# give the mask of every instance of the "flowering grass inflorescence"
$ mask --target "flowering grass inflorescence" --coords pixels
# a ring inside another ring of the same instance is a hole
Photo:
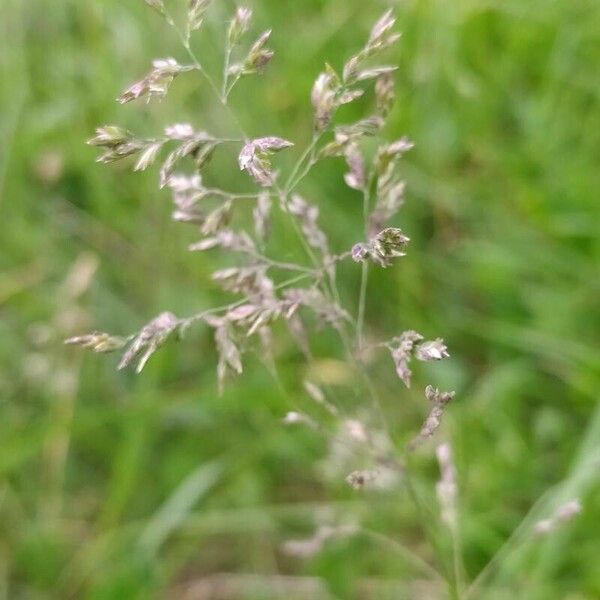
[[[243,299],[216,311],[181,319],[165,312],[154,319],[137,334],[124,339],[99,332],[67,340],[100,351],[116,350],[130,343],[118,367],[123,368],[141,354],[136,370],[140,371],[150,357],[172,334],[180,333],[194,321],[202,321],[214,328],[217,350],[223,355],[218,372],[221,386],[228,371],[242,372],[243,339],[265,330],[275,319],[296,320],[296,331],[302,328],[297,317],[301,308],[314,312],[322,322],[338,327],[362,328],[339,303],[336,285],[336,264],[344,259],[386,267],[405,255],[409,239],[400,228],[387,226],[404,202],[405,183],[396,175],[400,159],[414,144],[404,137],[392,143],[382,143],[368,165],[360,146],[364,138],[378,135],[395,99],[393,76],[396,66],[369,64],[401,37],[393,31],[395,20],[389,10],[376,22],[364,47],[347,61],[339,75],[329,63],[316,79],[311,94],[314,116],[312,141],[294,167],[285,185],[279,183],[279,174],[272,164],[275,153],[288,150],[295,144],[276,135],[248,138],[242,131],[239,139],[223,139],[183,122],[166,127],[162,135],[146,139],[116,125],[100,126],[88,143],[104,149],[98,160],[106,164],[134,156],[134,170],[144,170],[160,160],[160,186],[170,188],[174,206],[172,219],[197,226],[203,238],[189,247],[193,251],[205,251],[217,248],[241,254],[243,264],[215,272],[212,277],[225,289],[243,295]],[[343,177],[348,186],[363,193],[365,241],[332,255],[327,236],[319,224],[319,209],[294,191],[318,161],[337,156],[344,157],[349,170]],[[262,72],[274,54],[265,47],[271,30],[261,33],[240,62],[232,63],[232,53],[249,31],[253,11],[241,6],[234,13],[226,33],[223,79],[218,101],[226,105],[228,94],[241,76]],[[261,190],[240,194],[203,185],[202,170],[218,147],[238,145],[238,165]],[[206,74],[190,50],[193,64],[180,64],[173,58],[154,60],[151,72],[119,95],[118,102],[163,98],[176,76],[194,71]],[[281,262],[262,253],[271,230],[271,212],[275,204],[288,216],[313,266]],[[422,335],[409,331],[385,343],[391,350],[400,378],[409,386],[410,380],[409,361],[413,353],[418,360],[438,360],[449,356],[441,339],[424,343]],[[334,125],[336,109],[361,97],[372,81],[375,95],[374,113],[354,123]],[[190,2],[186,27],[181,36],[187,50],[191,33],[200,29],[210,2]],[[255,200],[253,231],[232,228],[236,203],[241,198]],[[291,283],[276,284],[270,273],[275,270],[302,273]],[[172,27],[178,28],[162,0],[147,0],[147,4],[159,12]],[[362,340],[357,338],[350,352],[358,357]],[[306,279],[308,286],[292,287],[296,280]],[[181,171],[186,163],[194,167],[192,174]],[[325,135],[331,135],[331,141],[322,141]]]
[[[242,374],[244,353],[258,344],[267,363],[273,362],[272,324],[282,320],[308,362],[312,359],[309,324],[332,327],[339,335],[348,363],[356,373],[373,414],[381,417],[381,405],[364,359],[369,349],[388,348],[399,379],[410,388],[412,359],[425,362],[440,361],[450,356],[442,338],[428,340],[412,329],[376,344],[366,344],[364,332],[369,267],[388,268],[406,254],[410,240],[400,227],[389,225],[404,203],[405,184],[398,172],[403,157],[414,145],[407,137],[382,143],[369,161],[363,148],[366,138],[377,138],[394,104],[394,65],[378,64],[381,55],[398,41],[393,14],[389,9],[374,25],[365,45],[346,61],[339,73],[328,63],[315,80],[310,96],[314,114],[311,140],[285,179],[274,165],[279,152],[290,152],[295,144],[268,131],[252,138],[240,129],[238,138],[221,138],[186,122],[168,125],[160,135],[146,138],[116,125],[100,126],[88,143],[103,149],[98,161],[106,164],[133,157],[133,169],[140,172],[159,162],[159,186],[170,191],[173,204],[172,220],[194,226],[201,237],[188,248],[192,251],[220,251],[234,256],[236,265],[213,272],[212,279],[225,290],[239,296],[234,302],[184,318],[164,311],[132,335],[120,337],[98,331],[66,340],[98,352],[124,351],[118,366],[123,369],[134,363],[139,373],[154,353],[172,337],[180,337],[196,322],[213,329],[218,360],[217,375],[221,391],[228,377]],[[328,412],[334,424],[328,432],[317,417],[292,410],[282,419],[286,425],[307,426],[326,435],[330,443],[329,472],[342,478],[355,490],[388,488],[408,479],[408,455],[435,435],[454,393],[427,386],[424,394],[430,405],[420,431],[400,453],[386,432],[386,423],[374,424],[374,419],[347,414],[325,390],[308,380],[303,383],[307,396]],[[227,107],[230,93],[243,77],[261,74],[274,56],[267,46],[272,31],[266,30],[248,45],[244,42],[251,28],[252,10],[239,6],[226,28],[221,80],[218,84],[197,59],[190,45],[192,34],[201,29],[211,0],[189,0],[186,23],[178,26],[162,0],[145,0],[177,33],[191,62],[183,65],[172,57],[153,61],[151,71],[120,94],[118,103],[165,98],[175,78],[196,72],[206,79],[220,105]],[[333,157],[343,157],[348,171],[342,176],[349,189],[361,193],[364,238],[348,248],[333,249],[319,222],[319,209],[296,192],[317,162]],[[206,186],[202,171],[214,153],[234,149],[239,169],[247,174],[255,189],[242,194]],[[450,528],[454,541],[458,536],[457,482],[450,445],[443,444],[436,449],[442,476],[437,488],[442,521]],[[307,258],[308,264],[281,261],[266,250],[272,229],[272,210],[282,211]],[[361,283],[355,307],[342,305],[336,281],[336,266],[343,261],[361,263]],[[328,539],[357,532],[355,525],[322,525],[311,540],[287,544],[288,553],[305,556],[319,550]],[[369,86],[375,95],[372,112],[354,123],[336,124],[337,109],[362,97]],[[455,569],[447,576],[453,596],[460,597],[462,576],[457,542],[454,547]],[[254,202],[252,226],[245,227],[235,225],[240,200]],[[540,534],[552,529],[563,517],[559,516],[538,526]]]

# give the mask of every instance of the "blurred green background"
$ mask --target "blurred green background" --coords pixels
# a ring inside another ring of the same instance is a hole
[[[363,536],[335,540],[307,562],[283,556],[281,542],[310,535],[322,520],[357,518],[443,568],[443,563],[404,494],[364,496],[321,476],[326,443],[309,432],[280,425],[290,401],[310,406],[299,384],[306,373],[300,356],[284,335],[276,346],[285,394],[255,358],[248,358],[245,374],[217,397],[212,333],[201,326],[155,355],[142,375],[115,371],[116,360],[63,347],[64,337],[94,329],[130,334],[164,309],[183,316],[223,302],[224,296],[209,279],[220,259],[185,251],[195,232],[170,220],[170,198],[157,190],[156,170],[134,175],[127,166],[97,166],[95,149],[83,145],[98,124],[117,123],[149,136],[177,120],[216,132],[228,129],[203,80],[192,74],[178,78],[164,103],[116,105],[115,96],[146,71],[152,57],[186,57],[173,34],[141,0],[1,0],[0,11],[0,598],[444,598],[441,590],[409,588],[419,576],[391,549]],[[410,393],[396,380],[388,356],[371,365],[382,392],[385,414],[396,440],[409,439],[424,417],[422,390],[426,383],[458,391],[440,436],[454,444],[459,477],[465,570],[470,580],[485,566],[540,496],[551,490],[540,518],[560,501],[580,497],[583,514],[550,537],[526,542],[502,556],[481,598],[600,599],[600,349],[600,77],[600,3],[593,0],[392,0],[403,37],[390,59],[398,60],[398,101],[383,135],[392,140],[406,133],[417,144],[402,166],[409,193],[398,222],[413,240],[406,259],[371,278],[367,317],[369,337],[380,340],[410,328],[447,339],[452,360],[418,371]],[[325,59],[337,68],[360,46],[387,3],[379,0],[252,0],[255,32],[272,26],[275,57],[264,77],[241,82],[230,100],[251,135],[275,134],[297,141],[297,154],[310,137],[310,88]],[[360,199],[342,183],[342,163],[330,160],[317,168],[301,192],[318,205],[333,248],[341,252],[360,238]],[[195,45],[208,70],[218,74],[223,32],[234,4],[217,0]],[[417,483],[433,504],[437,470],[430,448],[416,459]],[[223,187],[248,188],[232,159],[212,167],[206,177]],[[324,377],[344,396],[344,371],[332,360],[317,359]],[[358,287],[357,268],[341,269],[342,295],[352,303]],[[334,337],[321,337],[317,356],[341,357]],[[241,590],[216,592],[222,573]],[[358,106],[343,113],[348,120],[361,114]],[[367,591],[364,581],[392,587]]]

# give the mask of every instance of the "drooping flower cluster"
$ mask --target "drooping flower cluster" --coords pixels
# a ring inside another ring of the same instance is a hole
[[[443,415],[447,406],[455,396],[455,392],[442,392],[428,384],[425,391],[425,395],[432,407],[424,423],[418,436],[413,441],[411,445],[413,448],[432,437],[440,426]]]
[[[355,244],[352,249],[352,257],[355,262],[362,262],[369,259],[376,264],[382,267],[389,267],[392,263],[392,259],[405,256],[404,250],[410,239],[398,228],[386,228],[373,237],[369,242]]]
[[[252,10],[246,7],[238,7],[230,23],[228,31],[228,43],[231,48],[238,44],[243,35],[248,31],[252,14]]]
[[[188,6],[187,33],[188,38],[191,33],[200,29],[204,21],[206,11],[207,11],[212,0],[188,0],[189,5]]]
[[[167,93],[170,86],[176,76],[182,73],[193,70],[193,66],[185,65],[181,65],[173,58],[153,60],[152,68],[144,77],[127,88],[117,99],[120,104],[124,104],[140,98],[144,97],[149,101],[155,97],[159,99],[163,98]]]
[[[253,178],[255,182],[264,187],[272,186],[275,181],[275,175],[273,172],[269,157],[273,153],[293,146],[292,143],[281,138],[271,136],[250,140],[245,144],[240,153],[238,159],[240,170],[245,170]]]
[[[103,163],[110,163],[138,153],[145,147],[141,141],[134,138],[133,134],[122,128],[114,125],[110,125],[97,128],[95,136],[88,141],[89,145],[96,146],[104,149],[103,153],[98,157],[97,161]]]
[[[65,343],[71,345],[76,345],[93,350],[94,352],[103,353],[113,352],[121,349],[126,345],[127,341],[126,339],[118,336],[113,336],[107,333],[99,332],[95,332],[85,335],[72,337],[65,340]]]
[[[429,341],[421,341],[424,339],[422,335],[413,330],[409,330],[404,332],[399,336],[392,338],[389,342],[385,343],[391,354],[399,378],[404,382],[407,387],[410,387],[412,373],[410,369],[410,362],[413,356],[420,361],[427,362],[440,360],[450,357],[443,340],[439,338]]]
[[[156,350],[166,342],[169,337],[179,327],[180,322],[174,314],[170,312],[163,312],[141,329],[123,356],[117,368],[122,369],[130,365],[139,355],[139,360],[136,369],[138,373],[142,371],[147,361]]]
[[[229,75],[236,77],[258,73],[262,73],[275,54],[273,51],[266,46],[271,35],[271,30],[267,30],[261,34],[253,44],[244,60],[238,63],[232,64],[227,71]],[[239,30],[241,36],[242,31],[241,27],[236,27],[236,30]],[[238,23],[242,26],[242,20]]]
[[[373,27],[367,43],[360,52],[355,55],[348,60],[344,67],[343,74],[343,78],[346,83],[350,83],[376,77],[383,72],[388,72],[397,68],[395,66],[389,67],[381,67],[363,70],[364,62],[397,42],[401,34],[391,32],[395,22],[391,8],[379,19]]]
[[[405,183],[396,175],[401,159],[413,145],[406,137],[380,145],[371,162],[367,161],[361,147],[365,138],[378,136],[395,99],[393,73],[395,66],[366,64],[399,38],[392,30],[394,20],[389,10],[374,26],[365,46],[345,63],[341,76],[328,64],[315,81],[311,94],[314,116],[313,140],[282,187],[278,185],[278,174],[271,162],[274,153],[293,147],[292,142],[274,135],[236,139],[222,139],[185,122],[170,124],[159,137],[143,138],[115,125],[99,128],[90,143],[103,149],[100,162],[111,162],[134,155],[134,170],[146,170],[168,149],[160,167],[160,185],[170,189],[174,206],[173,220],[197,226],[201,238],[188,248],[194,252],[218,249],[243,257],[243,263],[214,271],[212,279],[227,291],[243,296],[222,310],[208,310],[183,320],[168,312],[161,314],[128,339],[95,333],[68,341],[99,351],[116,350],[131,342],[119,363],[121,369],[137,359],[137,372],[143,368],[152,354],[172,336],[198,321],[212,328],[218,357],[217,372],[220,390],[228,376],[242,374],[244,352],[256,338],[265,361],[273,359],[271,325],[282,318],[303,353],[311,357],[311,341],[305,323],[306,312],[317,327],[332,327],[344,336],[347,325],[355,323],[349,311],[342,306],[335,291],[335,263],[350,256],[357,262],[369,261],[380,267],[390,267],[395,259],[404,256],[409,239],[399,227],[387,226],[404,202]],[[344,471],[347,483],[354,489],[385,489],[394,485],[402,475],[402,467],[394,457],[393,447],[385,433],[356,418],[341,418],[341,411],[314,382],[304,381],[305,391],[340,427],[332,437],[331,461]],[[366,241],[355,244],[351,251],[332,256],[327,236],[319,224],[319,208],[293,191],[319,159],[340,156],[348,167],[344,182],[363,195]],[[226,31],[226,52],[219,101],[224,103],[240,76],[261,72],[274,54],[266,46],[272,32],[262,33],[239,62],[229,61],[249,28],[252,14],[248,8],[238,7]],[[205,186],[201,172],[216,149],[226,144],[239,144],[238,165],[259,187],[258,192],[239,194]],[[273,196],[279,200],[279,207],[293,222],[314,263],[312,267],[277,260],[264,254],[272,224]],[[408,388],[411,380],[410,360],[435,361],[449,356],[442,338],[428,341],[412,330],[382,344],[389,349],[398,375]],[[175,76],[192,69],[206,75],[200,63],[184,66],[171,59],[154,62],[152,71],[125,91],[119,102],[164,96]],[[353,123],[335,125],[336,109],[362,96],[368,82],[374,82],[375,112]],[[432,406],[414,446],[432,436],[440,425],[442,414],[453,395],[428,386],[425,393]],[[189,34],[201,27],[209,4],[208,0],[190,0],[186,36],[189,51]],[[251,232],[236,227],[237,204],[240,199],[254,200]],[[303,424],[318,432],[321,428],[311,416],[294,409],[284,417],[285,424]],[[161,0],[147,1],[175,27]],[[272,271],[290,271],[300,275],[279,283]],[[327,535],[318,535],[304,546],[319,547]],[[308,287],[291,285],[304,277],[312,282]],[[194,166],[191,175],[178,170],[186,164]],[[445,463],[446,486],[449,490],[449,467]],[[331,128],[331,139],[319,145]],[[363,464],[355,465],[359,455]]]
[[[227,374],[241,374],[243,354],[250,338],[257,334],[266,356],[271,356],[271,323],[283,318],[303,354],[311,356],[310,340],[302,313],[310,311],[317,326],[332,326],[341,332],[353,319],[335,295],[335,263],[350,256],[357,262],[369,261],[380,267],[390,267],[396,258],[404,257],[409,239],[401,228],[387,225],[404,202],[405,183],[396,175],[402,157],[413,145],[406,137],[380,145],[370,163],[364,157],[362,145],[365,138],[378,136],[395,100],[393,65],[367,64],[400,38],[393,30],[394,18],[388,10],[374,26],[364,47],[346,62],[340,74],[328,63],[316,79],[310,94],[314,112],[313,142],[298,162],[284,186],[277,185],[278,174],[271,162],[274,153],[293,147],[292,142],[274,135],[237,139],[219,138],[184,121],[168,125],[160,137],[144,138],[115,125],[100,127],[89,143],[103,149],[100,162],[112,162],[134,155],[134,170],[146,170],[168,149],[160,167],[160,186],[170,188],[174,205],[173,220],[196,226],[202,238],[188,247],[192,252],[218,249],[242,256],[246,263],[215,271],[213,278],[224,290],[244,296],[219,314],[210,310],[185,320],[166,312],[147,324],[133,339],[119,366],[123,368],[139,356],[137,371],[144,367],[149,357],[175,332],[198,320],[213,328],[219,358],[218,377],[221,389]],[[319,209],[293,190],[319,159],[343,156],[349,171],[343,176],[348,187],[363,194],[366,241],[355,244],[351,251],[332,256],[327,236],[318,223]],[[219,101],[223,104],[240,76],[261,72],[274,54],[266,46],[272,31],[262,33],[239,62],[229,62],[250,27],[252,10],[238,6],[227,28],[225,60]],[[238,194],[205,186],[201,172],[215,150],[226,144],[241,144],[237,163],[261,189],[255,193]],[[278,198],[280,208],[294,223],[314,263],[313,267],[275,260],[264,254],[271,227],[272,196]],[[411,378],[410,360],[435,361],[449,356],[443,339],[426,341],[415,331],[408,331],[386,343],[400,379],[409,387]],[[151,72],[123,92],[119,102],[164,96],[176,75],[193,70],[208,76],[191,51],[192,65],[181,65],[172,59],[154,61]],[[369,82],[374,82],[375,107],[373,113],[350,124],[334,124],[338,108],[362,96]],[[451,397],[427,387],[427,396],[434,405],[419,437],[429,437],[437,428],[444,407]],[[202,26],[210,0],[189,0],[185,48],[189,51],[189,36]],[[95,333],[69,341],[100,351],[119,348],[121,338]],[[252,233],[235,227],[238,199],[254,199]],[[378,481],[388,466],[377,460],[374,465],[352,472],[347,482],[358,488],[377,474]],[[277,283],[272,271],[291,271],[313,281],[309,287]],[[318,387],[311,383],[306,392],[337,418],[340,414]],[[165,17],[170,26],[176,27],[162,0],[146,0],[149,5]],[[188,163],[195,171],[190,175],[177,170]],[[318,144],[331,128],[331,140]],[[209,78],[212,89],[218,89]],[[372,210],[366,210],[371,199]],[[299,418],[290,416],[289,423]]]
[[[389,224],[404,202],[405,183],[397,176],[402,157],[413,145],[406,137],[380,145],[371,160],[363,147],[367,138],[377,138],[395,100],[393,65],[368,64],[400,37],[392,31],[394,20],[390,10],[373,26],[366,45],[346,62],[340,74],[327,63],[310,91],[314,115],[312,141],[282,184],[272,163],[275,153],[292,148],[294,143],[273,134],[253,138],[240,131],[239,138],[222,138],[182,121],[167,126],[161,135],[145,138],[113,124],[99,128],[89,143],[103,149],[98,161],[107,163],[133,157],[135,170],[143,171],[159,161],[160,186],[169,188],[173,203],[172,219],[196,227],[200,238],[188,247],[192,251],[220,251],[236,258],[234,265],[214,271],[211,279],[227,292],[239,295],[239,299],[220,309],[210,309],[184,319],[166,311],[146,324],[138,333],[126,339],[98,332],[66,340],[101,353],[126,348],[118,368],[137,362],[136,371],[140,373],[151,356],[172,337],[179,337],[192,323],[203,323],[212,330],[217,356],[217,378],[220,392],[228,379],[243,373],[245,352],[255,347],[270,371],[274,371],[273,324],[283,320],[302,354],[312,361],[313,351],[309,326],[334,329],[343,341],[350,360],[362,368],[352,353],[363,350],[361,334],[365,295],[360,300],[357,323],[344,306],[336,286],[336,263],[348,258],[363,263],[362,275],[364,279],[369,263],[386,268],[405,255],[409,239],[402,229]],[[282,423],[305,426],[317,434],[330,433],[330,445],[323,471],[344,480],[353,490],[369,493],[395,488],[405,473],[388,433],[365,415],[346,415],[326,389],[305,379],[304,392],[333,423],[330,430],[308,412],[294,409],[286,413]],[[252,19],[252,10],[238,6],[225,33],[225,49],[222,84],[217,87],[190,49],[190,37],[206,19],[209,0],[189,0],[185,32],[178,32],[193,63],[182,66],[173,59],[154,61],[151,72],[120,95],[119,102],[165,97],[175,77],[192,70],[205,77],[223,105],[232,90],[241,77],[262,72],[274,55],[267,45],[272,31],[264,31],[245,53],[240,47]],[[295,190],[319,160],[330,157],[342,157],[348,170],[343,177],[351,196],[362,195],[365,241],[355,244],[351,250],[335,255],[320,221],[320,208]],[[382,344],[390,351],[397,373],[407,387],[412,383],[411,360],[436,361],[449,356],[442,338],[426,341],[418,332],[408,331]],[[237,164],[258,188],[250,193],[235,193],[207,186],[203,170],[216,150],[230,144],[237,146]],[[281,261],[268,255],[274,205],[279,207],[284,218],[290,219],[312,265]],[[411,449],[433,436],[440,425],[443,412],[454,395],[428,386],[425,394],[432,407]],[[322,526],[310,539],[287,542],[286,552],[304,557],[320,550],[329,538],[353,532],[355,528]],[[445,520],[453,520],[454,473],[447,453],[437,450],[443,476],[437,490]],[[337,109],[362,97],[369,85],[375,91],[373,112],[353,123],[336,124]],[[240,203],[253,202],[251,227],[240,226]],[[162,0],[146,0],[173,27],[177,27]],[[348,326],[357,330],[356,349],[348,343]],[[295,276],[286,280],[279,275],[287,272]],[[373,393],[367,384],[359,393]],[[361,290],[366,292],[366,279],[362,280]]]
[[[218,356],[217,377],[220,391],[228,377],[242,374],[247,350],[254,349],[273,374],[274,370],[273,324],[283,320],[302,354],[311,362],[316,352],[308,326],[330,327],[339,335],[348,363],[340,370],[338,357],[326,366],[338,378],[333,385],[344,385],[361,403],[359,409],[339,399],[315,369],[301,385],[322,420],[302,410],[290,410],[281,421],[287,425],[305,425],[316,434],[328,434],[328,455],[323,470],[362,494],[394,487],[405,474],[406,465],[385,428],[385,417],[363,356],[371,348],[386,347],[390,353],[398,376],[407,388],[412,384],[411,361],[434,362],[450,356],[442,338],[427,340],[411,329],[388,341],[365,346],[362,332],[369,265],[388,267],[405,255],[409,239],[402,229],[390,223],[405,202],[405,184],[399,174],[403,158],[414,144],[406,137],[382,144],[372,154],[373,140],[378,138],[395,101],[394,72],[398,67],[379,63],[380,54],[399,40],[391,9],[376,22],[365,45],[338,70],[327,63],[312,85],[310,99],[313,109],[312,140],[283,184],[272,162],[275,153],[293,147],[293,142],[271,134],[253,138],[241,130],[235,139],[221,138],[184,121],[167,126],[159,136],[145,138],[113,124],[99,128],[89,144],[102,149],[98,161],[106,164],[129,158],[138,172],[160,162],[160,186],[169,188],[174,206],[172,219],[196,227],[200,238],[188,247],[192,251],[223,251],[234,263],[212,272],[212,280],[225,291],[239,296],[225,307],[205,310],[185,319],[167,311],[155,317],[133,336],[123,337],[97,332],[70,338],[65,342],[99,352],[124,351],[118,368],[135,363],[139,373],[157,350],[194,323],[202,323],[211,330]],[[163,0],[145,0],[178,34],[193,64],[182,65],[172,58],[155,60],[149,72],[119,95],[118,103],[165,98],[176,76],[193,71],[204,78],[222,106],[227,104],[229,94],[242,77],[262,73],[275,54],[268,46],[272,30],[266,30],[245,48],[242,43],[251,26],[252,11],[245,7],[237,7],[224,33],[225,48],[221,80],[218,86],[191,49],[191,35],[203,26],[211,0],[187,0],[187,18],[180,31]],[[318,160],[331,157],[343,158],[347,171],[342,177],[348,188],[348,212],[363,213],[364,236],[351,250],[335,255],[335,241],[327,239],[318,207],[296,191]],[[238,166],[258,188],[241,194],[209,187],[204,169],[215,151],[233,143]],[[457,479],[450,444],[440,444],[436,450],[441,476],[436,488],[442,520],[454,530],[457,526]],[[279,206],[281,220],[290,219],[311,264],[284,262],[268,255],[270,231],[281,224],[273,211]],[[430,385],[424,391],[430,410],[408,450],[413,450],[436,435],[455,392],[443,392]],[[336,284],[336,264],[348,258],[363,264],[357,318],[345,307]],[[289,541],[283,548],[290,555],[308,557],[321,550],[329,539],[357,532],[353,525],[321,525],[311,538]],[[337,109],[362,97],[372,87],[375,105],[365,117],[353,123],[337,124]],[[579,514],[582,506],[575,499],[558,508],[552,516],[537,523],[534,530],[542,536]],[[370,396],[383,423],[376,424],[361,402]],[[352,202],[362,195],[362,211]],[[237,208],[250,202],[251,211]]]

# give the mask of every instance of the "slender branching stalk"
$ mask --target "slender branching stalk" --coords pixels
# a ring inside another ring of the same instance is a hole
[[[442,477],[437,487],[440,521],[446,526],[451,539],[451,556],[445,556],[431,508],[425,506],[413,483],[411,454],[438,434],[442,419],[455,394],[427,386],[423,392],[427,405],[422,426],[405,448],[397,448],[378,388],[369,370],[369,357],[380,351],[389,353],[401,384],[411,386],[413,362],[441,361],[450,355],[442,338],[426,340],[422,334],[409,329],[383,341],[372,340],[366,321],[370,268],[393,268],[405,255],[410,240],[399,227],[390,225],[404,203],[405,184],[400,175],[404,156],[414,145],[405,137],[389,142],[382,139],[382,128],[395,102],[394,66],[378,62],[400,37],[394,30],[395,20],[390,9],[373,26],[366,42],[338,71],[328,63],[316,78],[310,96],[314,117],[309,141],[281,185],[273,161],[279,152],[292,152],[293,143],[274,134],[251,137],[243,129],[236,111],[227,103],[232,90],[247,77],[260,76],[274,56],[269,47],[270,29],[248,40],[253,12],[244,6],[236,9],[224,34],[223,60],[219,83],[200,62],[193,48],[194,35],[200,34],[211,0],[189,0],[186,21],[179,25],[161,0],[145,0],[173,29],[191,63],[181,64],[173,58],[154,60],[150,71],[118,96],[121,103],[164,98],[176,79],[198,71],[238,132],[240,137],[220,137],[189,123],[177,123],[166,128],[163,134],[144,137],[117,125],[100,126],[89,143],[101,149],[100,163],[134,159],[134,170],[145,170],[160,162],[159,187],[169,189],[173,203],[173,220],[195,227],[200,239],[188,249],[202,252],[217,251],[232,258],[233,266],[215,271],[211,278],[227,292],[237,295],[235,301],[182,318],[164,311],[133,334],[122,336],[95,331],[66,341],[100,352],[121,352],[119,369],[134,364],[140,373],[152,355],[171,339],[180,337],[191,327],[201,324],[213,330],[218,360],[218,384],[221,391],[228,380],[242,373],[245,354],[255,350],[264,360],[279,389],[293,409],[283,418],[284,424],[308,427],[328,440],[327,468],[356,490],[372,491],[404,485],[444,573],[451,598],[470,598],[495,564],[491,562],[466,592],[458,513],[456,473],[449,444],[441,444],[436,451]],[[314,403],[314,414],[303,413],[279,376],[272,339],[272,324],[284,321],[292,339],[311,367],[316,360],[311,346],[312,328],[330,327],[338,334],[351,378],[350,385],[360,407],[357,411],[340,402],[335,390],[306,379],[303,390]],[[320,210],[297,192],[318,162],[339,157],[347,164],[348,205],[362,221],[364,240],[333,250],[319,222]],[[320,527],[312,538],[288,543],[289,552],[303,557],[318,551],[333,537],[360,533],[395,550],[419,572],[437,581],[441,572],[395,539],[366,527],[331,524]],[[235,147],[239,169],[248,175],[250,190],[236,193],[204,184],[205,167],[215,152],[224,152]],[[284,225],[292,231],[309,264],[284,261],[273,255],[269,241],[275,207],[285,216]],[[360,279],[356,316],[342,304],[335,271],[340,262],[360,263]],[[360,98],[371,87],[374,93],[374,105],[367,115],[354,123],[338,123],[337,109]],[[365,142],[368,137],[380,141],[375,154],[367,156]],[[242,208],[253,203],[252,223]],[[328,420],[318,418],[325,411]],[[294,275],[283,280],[282,273]]]

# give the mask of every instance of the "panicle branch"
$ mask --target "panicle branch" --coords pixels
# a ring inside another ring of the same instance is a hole
[[[182,319],[164,311],[128,338],[95,332],[65,341],[98,352],[123,351],[118,369],[134,364],[139,374],[152,355],[171,340],[181,338],[192,324],[202,323],[212,331],[217,355],[217,383],[220,392],[229,377],[242,375],[246,353],[255,347],[271,368],[274,355],[272,326],[283,321],[310,366],[313,360],[310,330],[330,327],[339,337],[348,360],[349,380],[361,382],[353,392],[371,401],[383,422],[375,427],[371,417],[347,413],[326,386],[304,379],[303,390],[330,423],[326,424],[297,408],[286,413],[285,425],[303,424],[313,432],[330,435],[330,461],[354,490],[385,490],[397,483],[405,470],[386,427],[385,417],[365,362],[359,362],[354,352],[369,350],[363,343],[363,325],[368,286],[368,264],[387,269],[406,254],[409,240],[403,229],[390,223],[405,202],[405,184],[399,174],[404,156],[414,145],[406,136],[390,142],[382,140],[382,129],[395,101],[394,71],[398,68],[381,60],[383,52],[398,41],[392,10],[386,11],[374,25],[365,44],[338,69],[326,62],[309,91],[313,114],[310,140],[280,187],[274,154],[292,149],[295,143],[273,134],[246,136],[227,100],[235,85],[246,76],[262,73],[273,57],[268,28],[245,47],[253,12],[243,5],[236,9],[225,29],[222,73],[218,84],[192,51],[191,38],[207,18],[211,0],[188,0],[185,26],[177,26],[162,0],[145,0],[176,32],[192,64],[180,64],[173,58],[154,60],[150,71],[117,98],[121,105],[139,99],[164,99],[176,77],[190,71],[199,71],[239,129],[239,137],[224,138],[183,121],[167,126],[161,135],[145,138],[117,125],[100,126],[88,143],[101,149],[98,162],[110,163],[131,157],[134,171],[143,171],[157,164],[159,187],[169,189],[173,205],[172,219],[196,228],[200,238],[188,247],[190,251],[217,251],[233,262],[212,272],[212,280],[236,300]],[[346,165],[342,180],[347,184],[348,210],[362,216],[365,237],[349,250],[335,253],[335,245],[329,240],[319,206],[296,191],[318,161],[340,157]],[[411,361],[436,362],[450,356],[442,338],[425,341],[422,335],[409,329],[398,336],[372,346],[388,348],[400,380],[409,388],[412,378]],[[250,191],[238,193],[207,185],[206,167],[215,152],[224,152],[232,146],[231,162],[249,176]],[[289,221],[310,262],[310,266],[280,259],[270,250],[276,206]],[[357,323],[342,301],[336,281],[336,266],[349,259],[362,264],[358,317]],[[454,520],[455,474],[448,445],[437,448],[442,477],[437,489],[444,521]],[[433,436],[454,394],[427,386],[425,393],[431,409],[411,449]],[[310,539],[287,542],[286,551],[304,557],[320,550],[328,539],[354,531],[352,527],[322,527]],[[373,95],[372,107],[360,120],[338,124],[338,108],[362,98],[369,89]],[[379,143],[375,153],[369,150],[368,138]],[[357,334],[353,342],[348,330]],[[294,275],[283,280],[283,273]]]

